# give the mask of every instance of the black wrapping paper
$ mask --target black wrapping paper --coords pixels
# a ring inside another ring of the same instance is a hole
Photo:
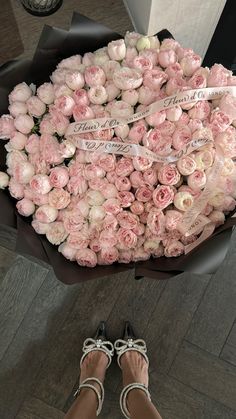
[[[49,243],[46,238],[35,233],[30,224],[31,220],[20,216],[15,209],[15,200],[5,191],[0,191],[0,223],[17,228],[18,231],[16,249],[19,253],[28,254],[44,261],[52,266],[58,279],[67,284],[71,284],[81,281],[98,278],[103,276],[125,271],[134,268],[136,279],[145,276],[165,280],[184,271],[189,271],[197,273],[214,273],[225,257],[230,242],[232,227],[236,222],[236,218],[228,218],[223,226],[217,229],[214,234],[198,247],[188,254],[175,258],[168,258],[164,257],[143,262],[131,263],[127,265],[116,263],[110,266],[97,266],[93,268],[82,268],[75,262],[68,261],[57,251],[57,247]],[[15,60],[5,64],[0,69],[0,114],[8,113],[8,95],[15,85],[23,81],[38,85],[49,80],[49,76],[61,60],[72,55],[93,51],[106,45],[112,40],[120,38],[120,35],[105,27],[77,13],[74,13],[70,30],[66,31],[56,28],[45,26],[42,33],[32,61]],[[0,141],[0,170],[6,170],[5,162],[6,152],[4,146],[4,141]],[[172,36],[168,30],[163,30],[156,35],[161,41]]]

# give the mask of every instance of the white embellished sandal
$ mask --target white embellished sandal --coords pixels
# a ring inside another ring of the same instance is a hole
[[[85,358],[90,352],[95,351],[99,351],[103,352],[107,355],[108,359],[108,363],[107,368],[110,366],[114,352],[114,347],[112,343],[106,339],[106,331],[105,322],[101,321],[98,327],[94,338],[88,338],[84,341],[83,348],[83,354],[80,361],[80,366],[81,366]],[[89,377],[84,380],[79,386],[74,394],[75,398],[80,392],[84,388],[88,388],[94,391],[97,397],[98,403],[98,407],[96,413],[97,417],[100,414],[102,407],[104,399],[104,388],[102,382],[98,378],[94,377]],[[97,388],[94,383],[98,384],[99,390]]]
[[[147,355],[146,356],[147,349],[145,341],[141,339],[138,339],[137,340],[131,325],[128,321],[125,324],[123,339],[119,339],[115,341],[114,346],[117,356],[117,360],[119,367],[121,367],[120,360],[123,354],[129,351],[136,351],[140,353],[144,358],[149,366],[149,361]],[[151,401],[151,397],[147,387],[141,383],[134,382],[129,384],[125,387],[123,389],[120,396],[120,407],[123,414],[125,418],[129,419],[130,415],[127,406],[127,397],[130,391],[134,389],[138,389],[144,391],[150,401]]]

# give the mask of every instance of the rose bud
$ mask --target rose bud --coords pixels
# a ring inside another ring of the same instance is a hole
[[[124,59],[126,54],[126,47],[125,43],[123,39],[119,39],[119,40],[112,41],[108,43],[107,48],[108,53],[112,61],[113,60],[120,61]]]
[[[31,116],[22,114],[16,117],[14,122],[15,128],[19,131],[24,134],[29,134],[34,126],[34,121],[32,117]]]
[[[43,84],[37,88],[37,95],[41,101],[48,105],[53,103],[55,95],[54,90],[53,84],[51,83],[45,83]]]
[[[9,105],[8,109],[10,113],[13,117],[15,117],[21,114],[26,114],[28,110],[27,108],[27,104],[24,102],[13,102],[13,103]]]
[[[32,91],[30,87],[24,82],[21,83],[16,85],[9,95],[9,100],[10,104],[17,101],[21,102],[25,102],[31,97],[32,93]]]
[[[37,96],[32,96],[27,100],[26,104],[27,104],[28,113],[33,116],[38,117],[42,116],[45,112],[46,111],[46,107],[45,103],[40,100]]]
[[[141,51],[145,49],[149,49],[150,47],[150,41],[148,37],[146,36],[142,36],[137,40],[136,47],[138,51]]]
[[[186,211],[193,205],[194,199],[192,195],[188,192],[177,192],[174,197],[174,204],[177,209],[181,211]]]

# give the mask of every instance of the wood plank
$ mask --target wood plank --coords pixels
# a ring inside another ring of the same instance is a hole
[[[209,275],[198,275],[190,273],[184,273],[167,282],[167,286],[162,294],[157,306],[150,319],[146,334],[146,339],[151,365],[158,369],[158,371],[164,373],[168,371],[177,353],[179,347],[191,323],[195,311],[207,286],[209,279]]]
[[[0,285],[0,293],[1,297],[0,308],[0,333],[1,337],[0,344],[0,359],[2,358],[6,350],[17,330],[32,302],[43,282],[46,276],[48,271],[29,261],[23,257],[18,255],[15,259],[14,262]]]
[[[23,405],[16,417],[16,419],[63,419],[65,415],[64,416],[64,412],[59,411],[59,410],[47,405],[40,400],[32,397],[26,400]]]
[[[164,419],[222,419],[235,419],[236,415],[235,411],[232,410],[189,387],[172,378],[155,371],[150,377],[150,383],[149,387],[152,399],[153,402]]]
[[[183,383],[213,399],[236,411],[236,367],[224,361],[185,341],[182,346],[173,364],[169,374]]]
[[[236,269],[235,261],[236,257],[236,230],[233,231],[230,247],[225,259],[219,269],[212,277],[210,284],[194,317],[191,327],[187,336],[187,340],[208,351],[215,355],[219,356],[223,346],[236,317],[236,287],[235,285]]]
[[[54,343],[55,338],[68,314],[76,298],[77,293],[81,291],[81,286],[67,286],[57,280],[53,272],[51,270],[47,275],[44,282],[22,322],[12,342],[0,364],[0,415],[1,419],[8,419],[15,416],[25,398],[31,391],[33,385],[38,385],[35,379],[41,368],[48,353],[49,349]]]
[[[227,361],[236,366],[236,323],[234,323],[233,327],[225,344],[221,353],[220,357],[226,361]]]
[[[0,246],[2,246],[10,250],[14,251],[15,249],[17,234],[17,230],[13,228],[6,225],[0,224]]]
[[[6,273],[13,263],[16,256],[16,254],[10,250],[7,249],[7,248],[0,246],[0,283],[2,282]]]
[[[133,272],[129,271],[125,273],[115,275],[111,277],[106,277],[84,283],[80,291],[77,295],[77,299],[69,315],[61,328],[60,332],[56,337],[43,366],[37,378],[37,384],[33,395],[60,410],[65,406],[68,398],[77,386],[79,371],[79,364],[83,342],[85,338],[93,335],[100,320],[107,320],[107,319],[127,280],[133,280]]]

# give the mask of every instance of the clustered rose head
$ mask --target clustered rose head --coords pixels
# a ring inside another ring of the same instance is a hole
[[[224,162],[219,181],[214,186],[201,214],[217,227],[224,223],[226,215],[235,208],[236,188],[236,171],[234,161],[236,154],[236,98],[229,94],[213,100],[196,100],[189,103],[173,103],[172,107],[143,116],[130,124],[127,119],[140,111],[145,112],[152,103],[187,90],[209,87],[234,86],[236,82],[232,73],[220,64],[216,64],[210,69],[201,67],[201,58],[190,49],[183,48],[174,39],[165,39],[161,44],[156,36],[148,37],[129,31],[124,38],[110,42],[107,46],[96,51],[70,57],[61,61],[51,76],[51,80],[35,88],[23,82],[14,87],[9,96],[9,113],[0,117],[0,138],[6,140],[7,160],[7,173],[0,172],[0,189],[9,188],[9,192],[17,201],[16,207],[20,214],[27,217],[32,216],[32,225],[37,234],[45,234],[49,242],[55,245],[65,258],[87,267],[146,260],[152,257],[177,257],[185,252],[185,246],[196,241],[202,231],[186,236],[179,231],[179,226],[186,212],[194,206],[210,178],[212,167],[219,152]],[[140,156],[111,154],[95,151],[85,151],[80,148],[81,139],[143,146],[163,159],[161,164]],[[70,136],[66,134],[70,123],[109,117],[123,120],[121,125]],[[181,154],[192,139],[196,141],[205,137],[209,143],[189,153]],[[180,158],[176,161],[169,157],[178,153]]]

